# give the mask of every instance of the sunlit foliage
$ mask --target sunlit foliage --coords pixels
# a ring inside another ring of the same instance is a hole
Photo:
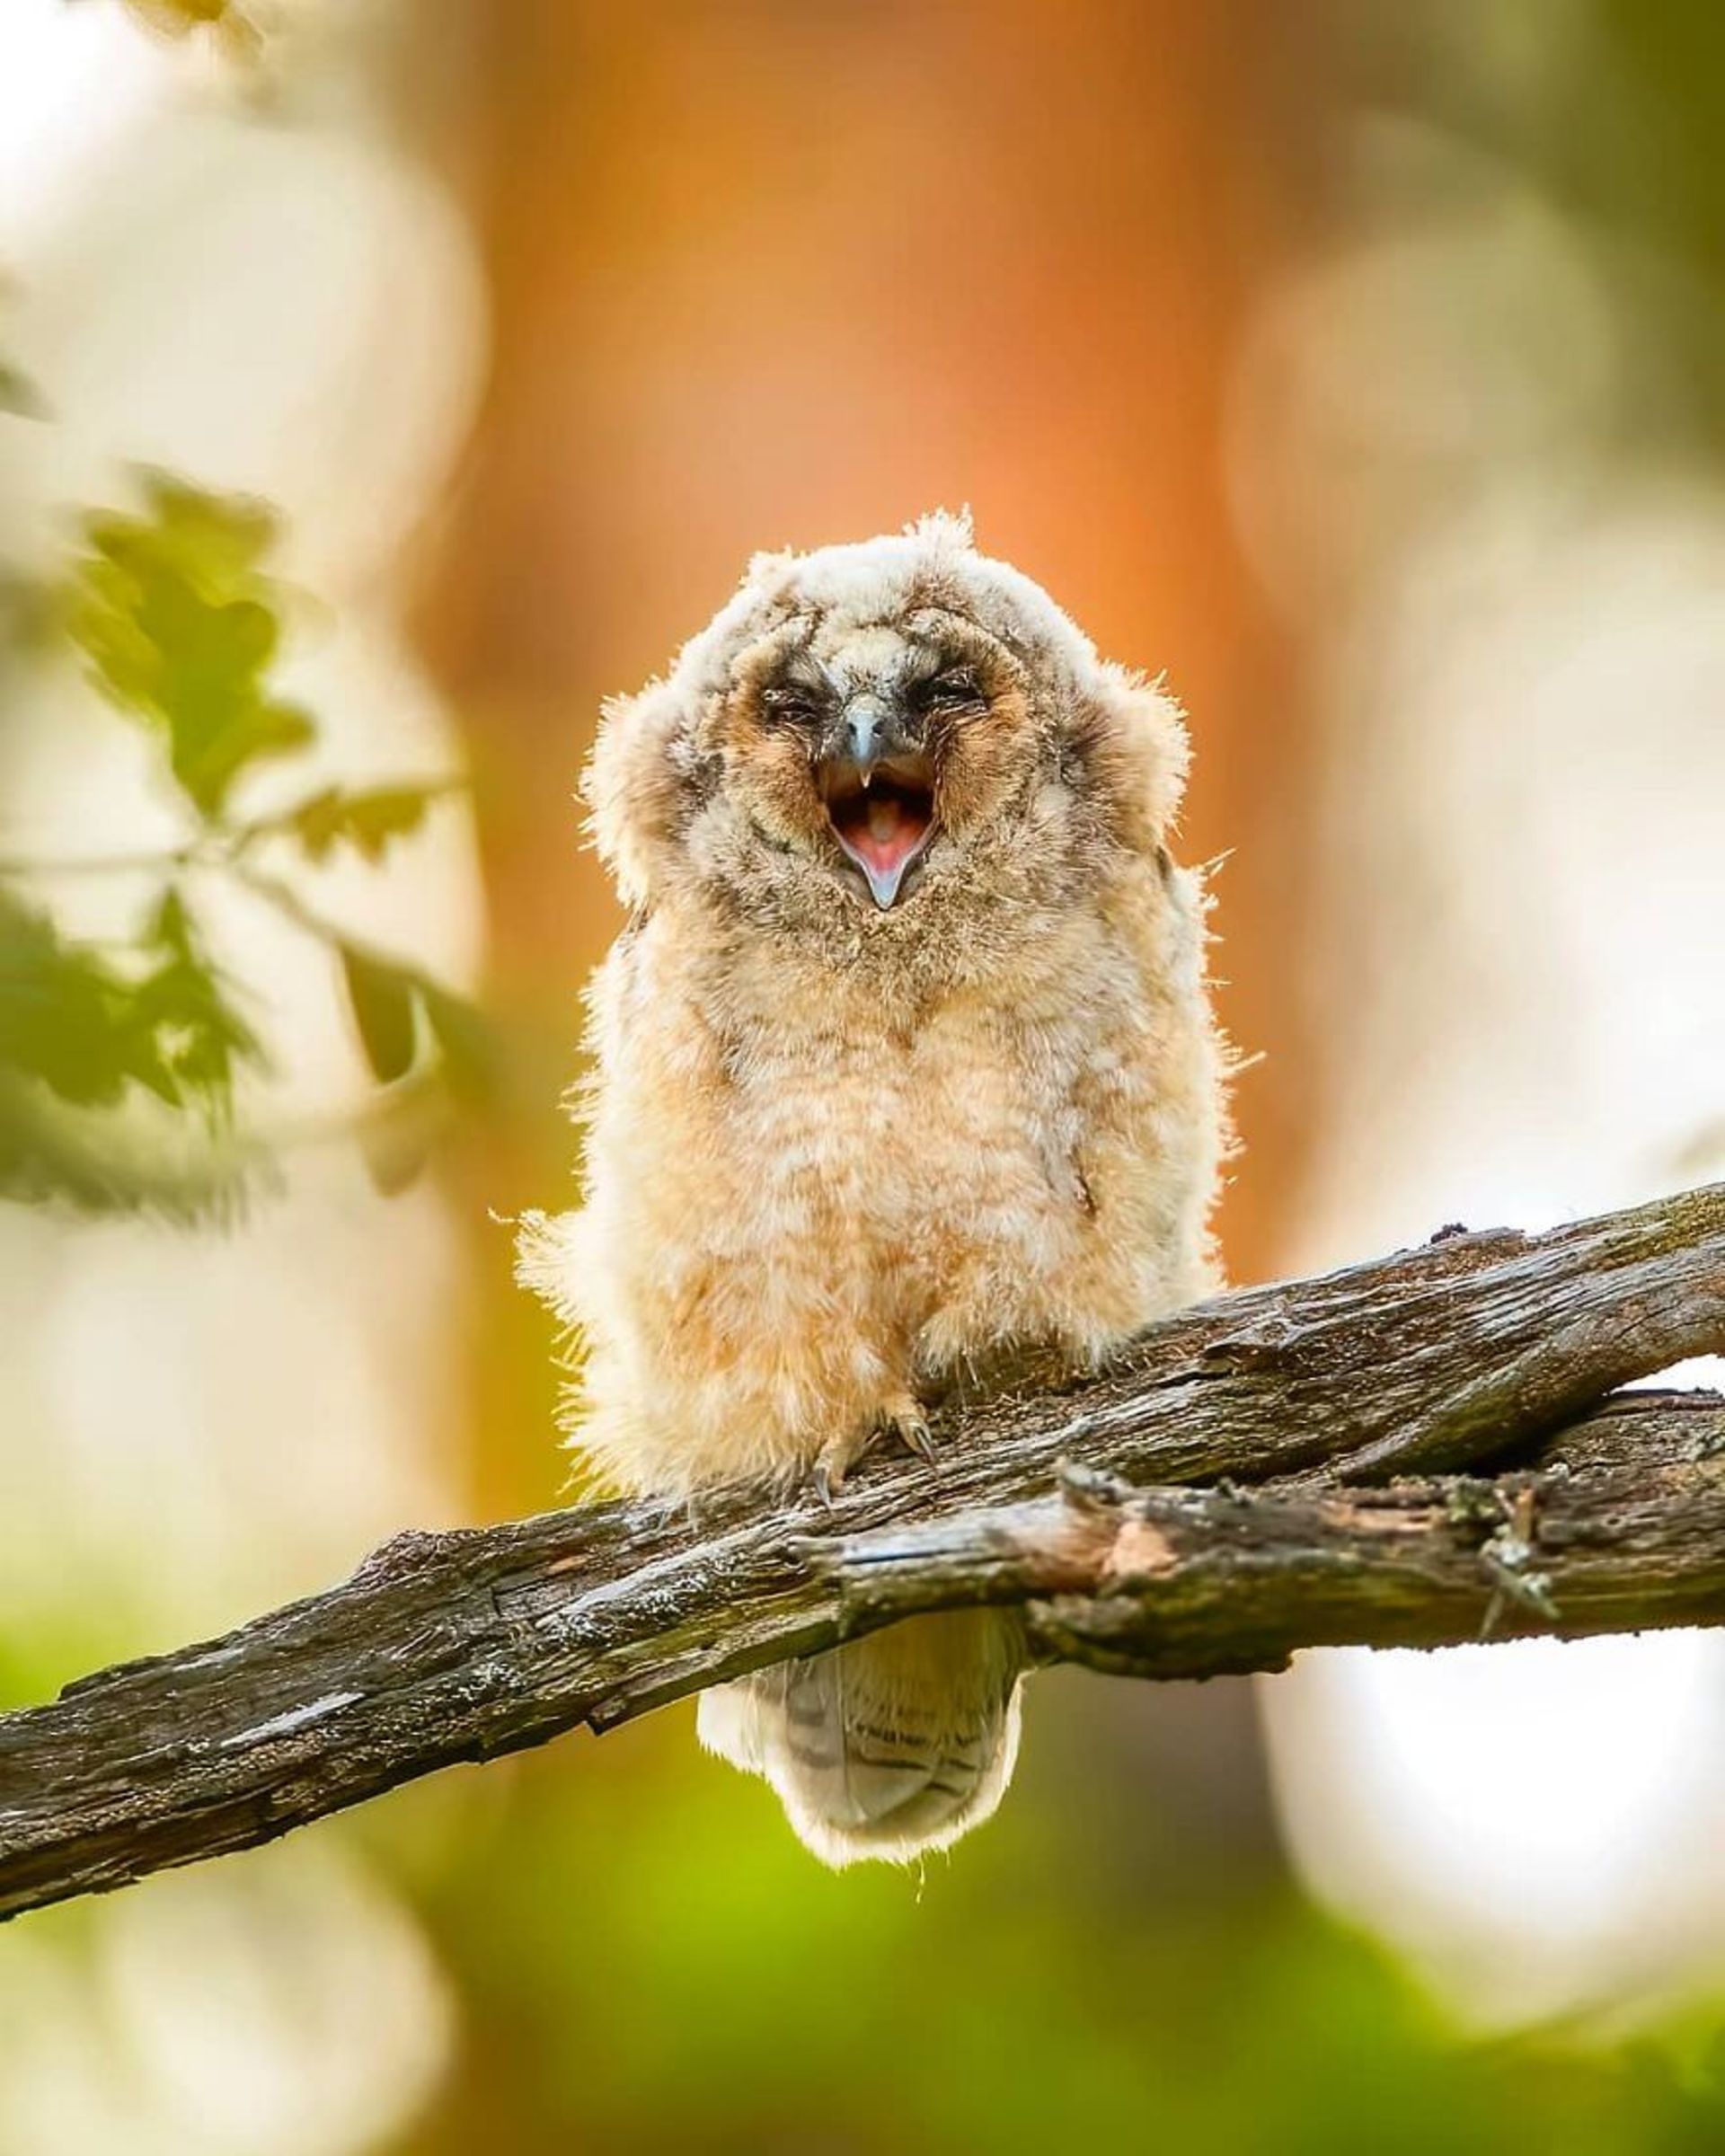
[[[471,1009],[415,968],[367,947],[308,907],[286,870],[348,851],[374,864],[417,830],[447,782],[396,782],[357,791],[323,784],[264,816],[243,817],[235,804],[260,768],[305,756],[319,738],[314,716],[280,695],[273,684],[289,597],[269,569],[278,523],[266,504],[208,493],[164,473],[143,474],[139,508],[84,515],[70,558],[53,578],[11,588],[6,623],[38,651],[73,653],[117,714],[149,737],[190,826],[183,843],[138,863],[0,859],[0,1195],[35,1201],[58,1198],[86,1210],[162,1209],[189,1217],[229,1206],[267,1162],[268,1147],[237,1127],[241,1082],[270,1067],[268,1047],[244,988],[217,963],[199,912],[193,876],[212,871],[245,888],[330,949],[368,1067],[380,1089],[420,1088],[432,1072],[470,1087],[482,1074],[483,1035]],[[66,935],[38,893],[58,872],[99,870],[109,865],[148,870],[154,894],[130,937],[113,946]],[[206,1141],[201,1155],[188,1155],[184,1134],[163,1129],[163,1118],[192,1118]]]

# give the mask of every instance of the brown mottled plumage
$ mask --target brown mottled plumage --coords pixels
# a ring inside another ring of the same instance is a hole
[[[924,1443],[919,1401],[969,1362],[1029,1345],[1086,1365],[1137,1327],[1213,1285],[1207,1222],[1224,1134],[1223,1060],[1204,989],[1200,887],[1164,847],[1187,758],[1179,715],[1158,689],[1106,662],[1036,585],[974,551],[966,524],[934,516],[899,536],[756,560],[735,596],[660,681],[608,708],[587,783],[596,836],[634,915],[594,985],[584,1209],[527,1224],[522,1269],[587,1343],[571,1429],[604,1474],[631,1489],[683,1491],[745,1475],[836,1480],[877,1432]],[[1016,1749],[1018,1658],[1011,1619],[974,1611],[925,1619],[706,1696],[703,1738],[777,1788],[800,1835],[831,1863],[944,1846],[995,1808]]]

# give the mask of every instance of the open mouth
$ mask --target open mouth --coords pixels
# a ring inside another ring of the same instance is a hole
[[[926,759],[907,757],[865,764],[835,761],[820,767],[820,792],[840,846],[862,871],[878,906],[884,909],[894,905],[907,872],[931,839],[935,823],[932,770]]]

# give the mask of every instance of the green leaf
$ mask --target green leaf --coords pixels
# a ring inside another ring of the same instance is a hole
[[[280,819],[294,835],[309,858],[321,863],[340,845],[349,845],[369,862],[379,862],[392,841],[415,832],[422,823],[430,802],[444,788],[435,784],[389,786],[347,793],[333,786],[314,795]]]
[[[31,420],[43,420],[49,416],[49,407],[35,384],[12,363],[0,358],[0,413]]]
[[[64,941],[49,918],[0,890],[0,1066],[37,1080],[67,1101],[84,1105],[113,1103],[132,1081],[159,1091],[170,1082],[147,1028],[138,1026],[128,982],[94,950]]]
[[[0,1069],[0,1200],[58,1206],[88,1215],[147,1215],[185,1227],[230,1224],[241,1215],[257,1186],[273,1180],[272,1163],[257,1147],[176,1142],[172,1125],[164,1129],[159,1116],[146,1125],[122,1110],[72,1107],[37,1083]]]
[[[413,976],[345,942],[339,950],[349,1001],[369,1067],[379,1082],[387,1084],[405,1075],[414,1063],[418,1045],[417,990]]]
[[[211,1125],[229,1119],[239,1068],[264,1062],[259,1040],[234,1009],[178,893],[169,891],[123,968],[101,950],[65,940],[49,917],[0,889],[0,1071],[38,1082],[68,1105],[112,1108],[135,1086],[175,1109],[196,1108]]]
[[[144,938],[144,950],[156,963],[138,986],[137,1000],[140,1014],[152,1029],[172,1091],[164,1096],[197,1104],[212,1126],[231,1121],[235,1082],[242,1066],[262,1067],[267,1060],[260,1040],[229,1001],[223,977],[211,960],[177,888],[168,888]]]
[[[496,1097],[500,1069],[499,1040],[493,1025],[472,1002],[430,984],[421,984],[420,999],[431,1032],[440,1051],[450,1091],[458,1098],[480,1103]]]
[[[228,0],[128,0],[135,12],[164,27],[173,27],[184,31],[219,22],[229,10]]]
[[[174,775],[194,800],[210,814],[225,801],[233,784],[252,764],[303,751],[315,740],[317,729],[308,714],[287,705],[262,704],[237,716],[213,738],[188,747],[184,755],[176,751],[173,760]]]
[[[234,0],[124,0],[132,13],[149,29],[173,38],[183,38],[201,31],[217,34],[234,57],[242,58],[254,56],[261,47],[261,34],[250,7],[242,7]]]
[[[83,524],[85,549],[75,563],[66,599],[67,624],[98,685],[116,705],[164,738],[174,779],[207,820],[220,815],[236,782],[257,763],[304,751],[316,736],[309,715],[273,696],[268,677],[279,647],[282,592],[262,568],[278,535],[273,512],[253,500],[208,494],[166,474],[146,475],[146,514],[93,513]]]
[[[386,1197],[398,1195],[417,1181],[429,1160],[448,1112],[448,1097],[432,1071],[416,1073],[381,1099],[377,1109],[360,1120],[358,1134],[362,1162],[373,1188]]]

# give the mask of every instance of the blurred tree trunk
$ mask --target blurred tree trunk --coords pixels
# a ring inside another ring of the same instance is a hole
[[[422,623],[429,651],[473,725],[497,785],[485,839],[497,963],[507,986],[574,989],[616,922],[567,800],[605,693],[634,687],[713,611],[756,547],[865,535],[939,504],[972,504],[981,543],[1042,579],[1111,656],[1160,669],[1191,712],[1199,755],[1185,845],[1194,857],[1237,848],[1218,884],[1225,1011],[1242,1048],[1275,1052],[1275,1080],[1247,1077],[1239,1101],[1252,1171],[1227,1197],[1223,1226],[1237,1277],[1272,1269],[1302,1139],[1296,975],[1287,958],[1303,901],[1298,827],[1310,743],[1284,649],[1239,558],[1223,501],[1219,420],[1240,317],[1278,236],[1261,144],[1273,117],[1266,75],[1285,65],[1257,6],[1108,8],[1022,0],[984,13],[767,1],[743,10],[671,6],[642,15],[567,0],[501,0],[475,11],[472,91],[478,215],[495,292],[495,364],[486,422]]]
[[[1241,1048],[1272,1059],[1238,1094],[1247,1164],[1223,1210],[1229,1268],[1243,1281],[1276,1270],[1307,1121],[1296,966],[1305,888],[1300,828],[1313,746],[1284,647],[1235,548],[1223,497],[1220,423],[1240,320],[1283,234],[1272,183],[1289,146],[1261,146],[1299,102],[1274,22],[1250,0],[1122,8],[1029,0],[961,11],[763,0],[747,7],[618,10],[583,0],[468,0],[472,66],[456,118],[494,291],[494,367],[488,409],[421,618],[424,644],[473,738],[485,784],[483,839],[498,991],[562,1047],[533,1104],[472,1168],[474,1215],[559,1200],[574,1155],[553,1098],[574,1068],[578,988],[618,923],[569,800],[604,694],[637,687],[717,607],[756,548],[863,536],[937,506],[972,506],[980,543],[1041,579],[1112,658],[1166,672],[1191,715],[1198,756],[1182,850],[1192,859],[1236,849],[1216,886],[1225,1018]],[[1208,1831],[1221,1870],[1272,1838],[1245,1687],[1225,1683],[1179,1706],[1178,1741],[1149,1745],[1181,1833],[1174,1868],[1189,1879]],[[536,1321],[492,1252],[474,1424],[488,1436],[477,1503],[495,1514],[544,1502],[548,1393],[524,1389]],[[1105,1703],[1122,1781],[1140,1778],[1156,1701]],[[1039,1711],[1100,1724],[1105,1704],[1081,1681],[1052,1689]],[[1069,1731],[1098,1766],[1104,1727]]]

